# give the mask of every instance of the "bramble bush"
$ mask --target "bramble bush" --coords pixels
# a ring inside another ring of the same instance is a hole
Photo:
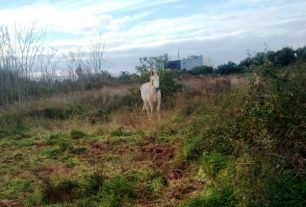
[[[176,71],[169,69],[161,69],[163,70],[159,70],[160,76],[160,88],[162,96],[162,102],[166,105],[164,106],[169,107],[173,106],[175,98],[174,100],[174,97],[175,95],[182,90],[182,85],[176,81],[180,78],[179,77],[180,74]]]
[[[270,65],[265,65],[253,67],[254,77],[251,81],[251,85],[244,93],[222,94],[223,98],[211,106],[209,119],[200,118],[206,116],[205,112],[195,117],[192,126],[187,127],[196,129],[182,131],[187,134],[182,150],[188,160],[197,162],[200,170],[204,168],[204,176],[211,181],[201,196],[188,201],[182,206],[305,206],[306,202],[305,160],[306,156],[305,152],[306,112],[305,108],[306,98],[306,64],[295,64],[283,70]],[[214,194],[206,193],[213,188]],[[233,150],[227,151],[222,151],[227,148]]]

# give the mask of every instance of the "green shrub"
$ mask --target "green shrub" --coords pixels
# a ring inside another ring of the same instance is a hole
[[[76,166],[76,164],[74,160],[72,159],[68,159],[64,161],[64,163],[65,167],[70,168],[72,168]]]
[[[301,207],[306,205],[306,201],[303,199],[306,195],[306,180],[300,177],[295,177],[294,172],[287,172],[289,171],[277,174],[282,177],[272,176],[265,180],[264,184],[264,192],[267,197],[267,203],[263,203],[261,200],[257,199],[256,201],[261,204],[267,204],[270,206],[283,206],[281,205],[290,206]]]
[[[159,173],[152,170],[153,171],[150,170],[146,171],[142,171],[132,175],[128,177],[129,179],[130,180],[134,182],[139,184],[138,187],[142,191],[140,192],[142,196],[142,197],[146,197],[147,200],[150,200],[160,195],[161,190],[168,184],[166,179]]]
[[[42,154],[49,158],[55,158],[62,154],[64,152],[62,151],[57,147],[52,147],[54,148],[47,148],[43,150]]]
[[[38,110],[33,110],[28,113],[29,116],[38,117],[43,117],[49,119],[58,119],[63,120],[67,118],[69,114],[67,110],[60,108],[44,108],[46,109]]]
[[[120,107],[122,106],[122,97],[118,95],[114,95],[102,94],[101,95],[97,97],[90,103],[92,108],[95,108],[95,110],[93,110],[87,114],[87,118],[88,116],[92,122],[92,123],[99,122],[106,122],[111,120],[111,113],[116,110]],[[88,100],[84,100],[87,102],[88,102]]]
[[[70,151],[74,149],[74,148],[71,142],[67,140],[61,140],[58,144],[58,148],[61,152]]]
[[[41,192],[41,198],[42,202],[47,204],[58,203],[71,202],[72,200],[75,196],[75,192],[79,185],[77,182],[70,180],[64,180],[56,184],[53,183],[50,179],[45,177],[42,181],[43,181]]]
[[[87,148],[85,147],[73,147],[73,149],[69,150],[72,152],[70,153],[77,154],[81,154],[87,151]]]
[[[101,200],[100,198],[95,196],[100,192],[105,181],[104,177],[96,172],[87,176],[83,179],[78,182],[72,180],[66,179],[59,182],[55,183],[47,177],[38,176],[42,183],[40,194],[42,203],[50,204],[61,203],[70,203],[74,202],[79,203],[90,202],[88,203],[98,204]],[[103,197],[102,201],[105,198]]]
[[[211,184],[204,195],[186,202],[184,206],[295,206],[304,206],[306,197],[304,176],[305,162],[301,162],[305,157],[304,149],[300,144],[305,136],[306,127],[305,123],[306,117],[305,105],[306,101],[306,64],[290,65],[290,70],[275,68],[267,65],[255,68],[256,78],[251,80],[251,85],[247,90],[233,93],[222,94],[214,99],[213,105],[209,105],[208,110],[200,111],[202,105],[196,110],[200,113],[186,113],[190,116],[182,116],[182,119],[191,120],[179,131],[184,137],[181,152],[183,158],[191,161],[196,160],[207,175]]]
[[[9,137],[17,140],[21,139],[28,138],[30,137],[29,132],[30,132],[30,128],[27,125],[23,115],[22,114],[14,113],[15,114],[4,115],[0,114],[0,138],[2,138]]]
[[[177,93],[181,91],[183,86],[177,81],[180,77],[180,75],[177,71],[169,69],[161,69],[163,70],[159,70],[160,78],[160,88],[162,96],[162,103],[164,103],[166,107],[170,107],[174,105],[174,98]]]
[[[0,184],[3,184],[3,187],[1,191],[0,198],[1,199],[11,199],[16,198],[17,195],[22,192],[28,192],[33,190],[33,187],[31,182],[17,179],[13,179]]]
[[[163,188],[164,188],[165,184],[165,179],[162,177],[158,176],[158,177],[152,179],[150,183],[149,184],[150,190],[153,196],[154,195],[158,195]]]
[[[181,114],[185,116],[189,116],[196,112],[198,110],[199,106],[199,104],[197,103],[193,103],[187,106],[187,107],[182,110]]]
[[[203,134],[201,135],[194,135],[194,137],[191,137],[187,136],[184,141],[184,144],[182,150],[182,154],[184,159],[191,160],[195,160],[201,157],[204,152],[217,152],[222,154],[227,155],[231,154],[233,146],[231,146],[230,141],[226,136],[217,132],[204,130],[204,131],[199,134]]]
[[[53,134],[49,135],[46,141],[46,144],[50,145],[54,145],[59,143],[60,141],[64,139],[64,135],[60,133],[56,133],[58,134]]]
[[[104,206],[111,206],[118,207],[125,206],[129,203],[133,202],[133,200],[137,198],[137,196],[136,185],[132,182],[128,181],[126,178],[122,177],[116,177],[112,179],[107,181],[103,184],[102,188],[98,194],[101,200],[100,201],[103,207]]]
[[[306,196],[306,192],[302,190],[305,185],[303,173],[306,164],[298,164],[297,160],[305,159],[305,155],[303,152],[303,147],[299,144],[305,135],[306,127],[304,120],[306,120],[306,111],[303,109],[306,102],[306,81],[305,65],[299,65],[291,66],[291,70],[282,70],[267,65],[255,68],[255,71],[258,80],[253,82],[245,101],[241,107],[241,111],[233,123],[232,132],[227,135],[235,140],[239,145],[235,146],[237,155],[240,159],[247,155],[248,159],[241,161],[237,160],[236,165],[236,171],[240,173],[239,180],[235,182],[236,189],[246,205],[253,206],[277,206],[285,204],[289,206],[299,206],[306,201],[302,198]]]
[[[70,137],[74,139],[78,139],[83,138],[88,135],[85,134],[87,133],[85,133],[83,131],[75,129],[72,129],[70,132]]]
[[[69,140],[65,139],[64,140],[61,136],[58,140],[53,140],[52,144],[53,143],[54,143],[53,145],[57,144],[56,145],[56,146],[51,147],[47,148],[44,149],[43,152],[44,155],[50,158],[56,158],[61,155],[65,152],[73,152],[74,148],[72,144]]]
[[[201,156],[203,154],[204,146],[204,138],[199,136],[191,138],[188,140],[186,140],[186,142],[183,147],[182,150],[183,157],[188,160],[192,160],[197,158]]]
[[[98,193],[100,189],[103,185],[105,181],[105,177],[96,172],[94,172],[94,173],[90,175],[85,177],[82,181],[80,185],[82,190],[81,190],[83,195],[93,195]]]
[[[204,66],[199,66],[195,67],[188,71],[187,72],[192,75],[208,74],[214,73],[213,72],[213,67],[209,66],[208,66],[202,65]]]
[[[224,186],[221,188],[211,187],[205,190],[205,192],[203,196],[198,197],[191,199],[184,203],[181,207],[225,207],[223,206],[232,207],[237,206],[238,202],[235,196],[234,190],[233,187],[229,186]]]
[[[140,94],[140,89],[138,88],[130,88],[127,95],[126,95],[122,98],[122,102],[123,106],[124,106],[130,111],[132,111],[138,108],[141,108],[139,107],[143,105]]]
[[[200,166],[202,166],[205,172],[206,173],[210,176],[216,176],[228,163],[229,162],[228,157],[216,152],[208,152],[203,154],[199,161]]]
[[[123,136],[130,136],[134,134],[133,132],[127,131],[122,128],[124,127],[119,127],[115,129],[111,132],[112,137],[113,136],[120,136],[118,137]]]

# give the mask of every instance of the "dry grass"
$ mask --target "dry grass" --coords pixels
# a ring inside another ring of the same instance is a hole
[[[201,75],[197,76],[187,76],[183,78],[182,82],[186,89],[189,90],[206,92],[207,91],[214,91],[218,88],[217,83],[218,81],[223,80],[228,80],[230,81],[230,85],[232,88],[248,84],[248,79],[245,75],[241,75],[221,76]]]
[[[201,76],[183,78],[184,91],[176,96],[174,106],[166,109],[162,104],[161,121],[155,116],[152,120],[148,119],[146,112],[142,112],[140,107],[129,110],[123,106],[110,113],[111,119],[107,121],[92,123],[90,117],[74,117],[67,119],[49,119],[37,117],[26,117],[26,122],[31,127],[31,136],[28,140],[34,140],[33,145],[18,146],[23,140],[17,142],[10,140],[0,141],[0,162],[10,162],[5,164],[6,168],[0,169],[0,173],[5,175],[3,183],[10,183],[12,179],[33,180],[33,187],[36,191],[41,182],[32,174],[33,169],[39,174],[47,177],[56,182],[69,178],[73,180],[82,180],[84,176],[94,172],[98,166],[102,166],[104,174],[109,178],[117,176],[125,176],[145,172],[158,172],[161,177],[166,179],[167,185],[163,187],[156,198],[149,200],[145,198],[139,200],[138,206],[177,206],[185,200],[200,193],[205,184],[194,179],[195,169],[191,166],[186,168],[177,166],[176,160],[178,145],[161,143],[149,137],[161,126],[173,121],[184,109],[193,104],[209,101],[213,98],[218,77]],[[103,106],[107,106],[107,102],[115,96],[124,96],[129,93],[127,85],[113,88],[108,87],[104,89],[81,92],[75,92],[67,95],[63,94],[44,99],[29,101],[22,108],[23,112],[48,108],[62,108],[68,105],[90,105],[90,110],[95,110]],[[48,145],[46,141],[50,134],[63,134],[63,139],[75,148],[83,147],[87,150],[77,155],[68,150],[51,158],[45,155],[59,146],[57,145]],[[15,203],[22,206],[31,192],[22,192],[16,184],[14,191],[6,190],[6,198],[0,199],[0,205],[4,203]],[[76,140],[69,138],[69,133],[73,128],[85,132],[88,136],[83,139]],[[120,127],[133,133],[131,136],[113,136],[112,131]],[[232,76],[231,84],[237,85],[246,83],[246,79]],[[2,113],[9,114],[16,110],[16,105],[11,105],[7,111]],[[13,198],[13,194],[19,195],[21,199]],[[5,184],[0,184],[1,189],[6,189]],[[23,142],[29,142],[25,137]],[[138,87],[134,85],[129,87]]]
[[[27,111],[35,109],[42,109],[48,107],[60,108],[61,107],[77,103],[82,104],[87,103],[91,101],[93,102],[98,99],[105,97],[108,95],[116,95],[121,96],[128,93],[128,88],[133,87],[137,87],[137,85],[129,85],[131,86],[123,85],[113,87],[104,87],[100,89],[96,90],[82,91],[78,91],[72,92],[68,94],[58,94],[47,98],[43,98],[26,101],[20,106],[17,102],[5,108],[0,109],[0,113],[4,114],[4,113],[17,111],[15,109],[19,109],[23,111]]]

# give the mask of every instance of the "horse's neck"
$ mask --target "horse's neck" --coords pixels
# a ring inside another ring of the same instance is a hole
[[[150,80],[149,85],[149,90],[151,94],[151,95],[155,95],[156,93],[156,91],[154,87],[151,82]]]

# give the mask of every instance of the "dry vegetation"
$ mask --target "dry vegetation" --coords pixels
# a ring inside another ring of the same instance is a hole
[[[183,82],[185,87],[183,92],[177,95],[174,107],[168,109],[164,108],[162,114],[162,122],[147,119],[146,113],[141,113],[141,107],[136,105],[133,109],[126,107],[122,102],[129,91],[127,86],[107,87],[97,90],[78,92],[53,96],[49,98],[30,101],[24,103],[22,108],[12,105],[1,112],[4,117],[17,116],[21,119],[22,125],[20,131],[11,134],[6,138],[1,138],[1,180],[1,204],[9,206],[32,205],[40,205],[44,203],[68,201],[72,203],[71,192],[64,192],[65,195],[50,195],[50,201],[44,200],[42,188],[52,188],[44,185],[56,185],[64,180],[77,181],[91,174],[96,173],[109,179],[121,176],[143,176],[144,180],[137,184],[139,188],[153,188],[137,199],[137,205],[144,206],[176,205],[200,191],[204,183],[196,180],[191,176],[195,173],[192,166],[180,168],[177,158],[177,153],[179,146],[174,137],[155,136],[159,128],[164,127],[173,120],[191,103],[190,96],[195,99],[191,101],[204,102],[207,98],[207,90],[213,95],[212,87],[196,82],[197,78],[187,78]],[[94,116],[96,116],[99,110],[105,111],[105,118],[95,120]],[[212,83],[219,78],[210,78]],[[49,184],[44,183],[44,179],[48,180]]]
[[[245,143],[240,139],[234,139],[229,123],[236,123],[237,117],[241,115],[250,90],[249,77],[234,75],[224,77],[202,76],[186,76],[182,77],[183,90],[177,94],[171,107],[162,107],[162,121],[148,120],[146,114],[141,112],[141,104],[139,95],[136,91],[137,85],[120,85],[116,87],[105,87],[101,89],[58,95],[25,103],[22,108],[13,105],[1,111],[0,146],[0,206],[153,206],[252,206],[250,194],[245,189],[251,183],[244,177],[248,175],[249,163],[255,166],[250,153],[244,151]],[[231,188],[240,178],[244,183],[236,189]],[[251,189],[262,193],[260,188],[251,185]],[[268,203],[265,196],[262,203],[258,202],[258,205]],[[236,175],[232,170],[240,170]]]

